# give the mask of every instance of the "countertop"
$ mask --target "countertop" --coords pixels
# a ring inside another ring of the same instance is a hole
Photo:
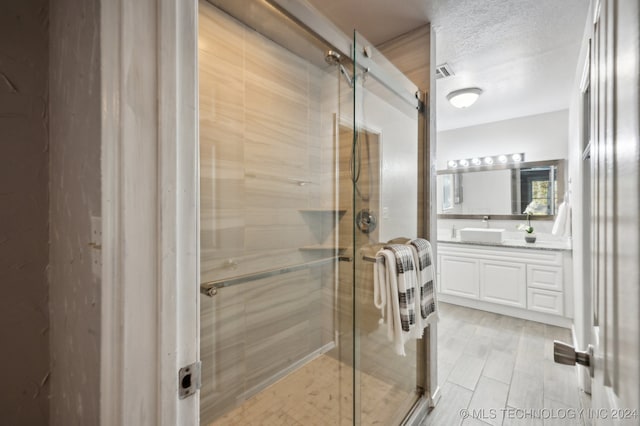
[[[535,243],[529,243],[525,242],[523,233],[519,233],[520,238],[515,238],[511,235],[505,236],[505,237],[502,243],[481,242],[461,241],[458,235],[454,238],[445,236],[439,234],[437,239],[438,243],[446,243],[472,245],[517,248],[540,250],[563,251],[571,251],[572,249],[571,240],[566,238],[561,240],[550,235],[541,235],[539,234]]]

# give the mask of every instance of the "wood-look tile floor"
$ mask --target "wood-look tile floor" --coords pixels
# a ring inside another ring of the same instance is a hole
[[[454,305],[441,303],[438,333],[438,375],[442,396],[438,404],[429,414],[424,424],[430,426],[469,425],[584,425],[584,420],[558,417],[570,417],[573,412],[589,402],[588,397],[579,391],[575,367],[556,364],[553,360],[553,339],[572,342],[570,330]],[[463,419],[462,410],[467,410],[470,416]]]

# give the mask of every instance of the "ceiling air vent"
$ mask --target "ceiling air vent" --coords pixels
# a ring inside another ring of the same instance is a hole
[[[438,65],[436,68],[436,79],[446,78],[455,75],[449,64],[445,63],[444,64]]]

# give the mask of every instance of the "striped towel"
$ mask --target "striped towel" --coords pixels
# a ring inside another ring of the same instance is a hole
[[[430,320],[438,318],[437,307],[437,301],[435,289],[435,280],[434,269],[432,261],[432,251],[430,243],[424,239],[418,238],[407,243],[411,248],[415,262],[417,266],[417,286],[419,290],[419,297],[416,309],[421,313],[418,321],[418,325],[421,329],[425,327]]]
[[[401,244],[390,244],[376,253],[376,262],[374,274],[374,303],[381,311],[382,316],[381,323],[385,322],[387,326],[387,338],[393,342],[394,350],[398,355],[405,356],[404,345],[408,340],[422,337],[422,329],[416,326],[416,322],[420,315],[416,308],[416,297],[417,281],[416,270],[412,252],[408,245]]]

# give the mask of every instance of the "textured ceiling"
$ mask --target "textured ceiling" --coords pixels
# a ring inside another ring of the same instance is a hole
[[[438,80],[436,89],[438,130],[444,130],[568,108],[588,6],[588,0],[405,0],[401,1],[379,0],[308,0],[347,34],[355,28],[375,45],[432,21],[436,33],[436,50],[437,64],[448,62],[455,73],[454,77]],[[465,87],[480,87],[484,92],[477,103],[468,109],[462,110],[452,107],[446,100],[446,93]]]

